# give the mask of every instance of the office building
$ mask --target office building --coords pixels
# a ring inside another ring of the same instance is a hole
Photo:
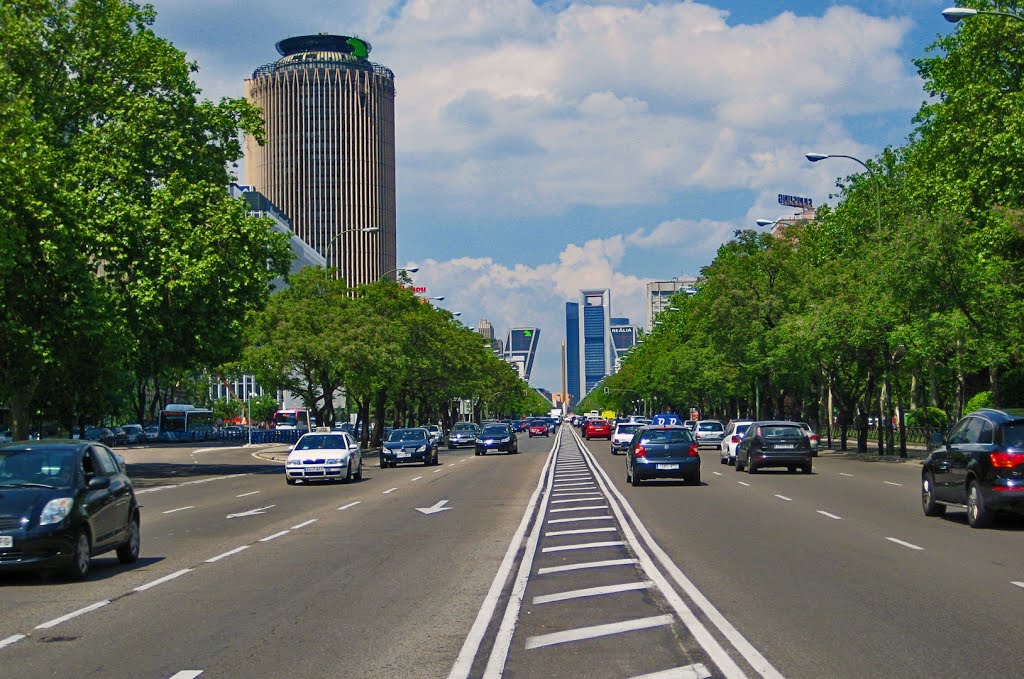
[[[263,110],[265,142],[260,144],[250,136],[246,142],[248,178],[254,189],[271,201],[290,222],[294,233],[338,269],[340,277],[352,286],[374,281],[396,268],[395,155],[394,136],[394,74],[388,69],[367,59],[371,48],[365,40],[344,36],[321,34],[287,38],[277,43],[280,60],[258,67],[245,82],[246,98]],[[367,228],[379,229],[375,234],[361,231]]]
[[[566,302],[567,390],[576,404],[607,375],[613,371],[615,363],[615,351],[612,343],[611,328],[610,290],[580,290],[580,302]]]
[[[689,295],[695,294],[698,279],[694,277],[681,277],[668,281],[655,281],[647,284],[647,297],[648,307],[647,330],[651,332],[656,316],[670,306],[670,298],[678,292],[684,291]]]
[[[521,378],[528,382],[531,376],[540,336],[540,329],[536,327],[518,327],[508,330],[504,344],[504,359],[515,366],[519,372]]]

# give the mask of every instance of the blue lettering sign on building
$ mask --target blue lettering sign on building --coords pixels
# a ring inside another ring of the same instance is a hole
[[[806,209],[813,209],[813,203],[812,199],[808,198],[782,194],[778,194],[778,203],[782,205]]]

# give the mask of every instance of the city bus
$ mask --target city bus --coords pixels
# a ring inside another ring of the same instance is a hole
[[[213,437],[215,420],[213,411],[205,408],[200,408],[190,404],[167,404],[160,414],[159,429],[159,439],[172,441],[187,440],[205,440]]]
[[[297,430],[308,431],[311,430],[308,410],[304,409],[280,409],[275,412],[272,420],[274,428],[280,430]]]

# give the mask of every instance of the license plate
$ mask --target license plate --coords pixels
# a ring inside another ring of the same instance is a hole
[[[307,473],[316,472],[323,473],[325,470],[325,468],[321,466],[317,467],[306,467],[305,470]]]
[[[774,447],[777,449],[794,449],[796,445],[792,444],[778,444]]]
[[[656,468],[659,470],[679,470],[679,464],[657,464]]]
[[[13,536],[0,536],[0,548],[13,548]]]
[[[405,452],[398,452],[397,455],[398,458],[409,458],[411,455],[411,453]]]

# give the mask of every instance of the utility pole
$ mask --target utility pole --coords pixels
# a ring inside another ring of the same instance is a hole
[[[561,391],[562,395],[561,400],[561,405],[563,416],[567,411],[567,357],[566,341],[564,339],[561,343],[561,377],[562,375]]]

